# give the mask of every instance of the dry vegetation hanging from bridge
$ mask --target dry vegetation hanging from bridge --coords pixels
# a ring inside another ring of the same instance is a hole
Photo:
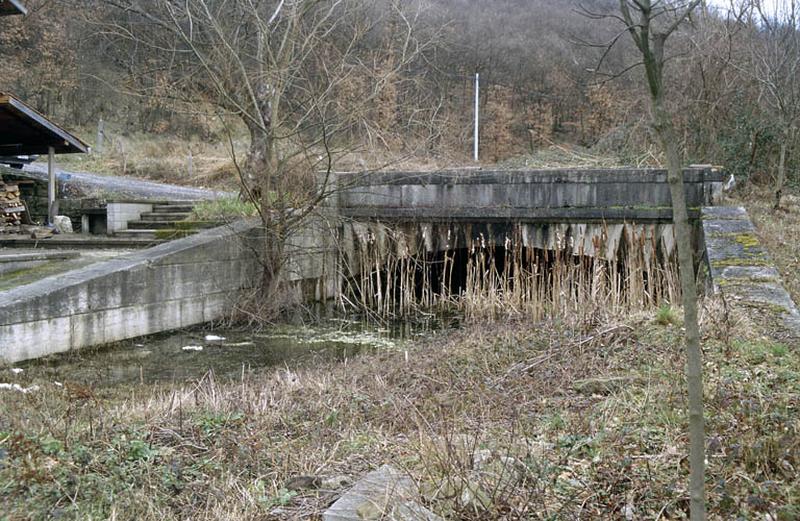
[[[458,310],[471,319],[523,316],[539,320],[548,315],[589,316],[593,314],[657,308],[663,304],[680,301],[680,287],[671,226],[644,225],[516,225],[510,232],[492,235],[490,230],[474,234],[471,227],[416,225],[392,228],[379,224],[353,223],[345,234],[345,281],[343,298],[346,303],[384,318],[407,316],[423,311]]]

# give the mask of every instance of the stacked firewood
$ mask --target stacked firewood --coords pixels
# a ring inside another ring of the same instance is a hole
[[[18,232],[22,223],[23,215],[26,209],[20,198],[20,191],[18,185],[14,184],[8,184],[0,182],[0,233]]]

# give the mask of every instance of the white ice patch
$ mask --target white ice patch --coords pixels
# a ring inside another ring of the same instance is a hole
[[[201,351],[203,350],[203,346],[192,345],[188,345],[183,347],[182,346],[182,350],[187,352],[194,351]]]
[[[380,332],[370,331],[359,332],[314,330],[310,328],[302,328],[296,332],[288,333],[277,332],[268,334],[256,334],[255,336],[259,338],[273,339],[286,339],[301,344],[320,344],[329,343],[348,344],[362,346],[367,346],[386,349],[392,349],[398,347],[399,342],[381,335]]]
[[[23,372],[24,370],[21,368],[11,368],[10,371],[14,374],[19,374]]]
[[[323,333],[311,338],[298,339],[302,343],[311,344],[328,343],[351,344],[351,345],[368,346],[379,348],[391,349],[397,347],[397,342],[391,339],[372,332],[353,332],[335,331],[337,332]]]
[[[26,394],[30,392],[39,391],[39,385],[34,385],[30,387],[26,388],[23,387],[18,384],[0,383],[0,390],[10,390],[20,392]]]
[[[210,342],[223,341],[227,339],[224,337],[219,336],[215,335],[206,335],[205,337],[205,341]]]

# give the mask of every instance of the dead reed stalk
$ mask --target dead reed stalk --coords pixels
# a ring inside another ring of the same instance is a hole
[[[607,230],[589,238],[576,235],[556,234],[550,248],[526,247],[518,225],[510,236],[490,237],[479,234],[460,245],[454,238],[442,252],[431,251],[425,240],[409,237],[407,232],[374,225],[354,237],[353,259],[344,275],[346,300],[384,318],[395,318],[425,312],[448,310],[459,310],[469,319],[508,317],[526,317],[537,321],[551,315],[589,316],[598,312],[615,313],[656,308],[666,302],[678,302],[680,298],[677,263],[673,251],[668,251],[651,227],[626,224],[609,259]]]

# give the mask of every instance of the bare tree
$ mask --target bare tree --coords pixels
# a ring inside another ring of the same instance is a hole
[[[189,2],[154,0],[98,0],[113,10],[100,27],[119,46],[121,60],[125,60],[143,96],[163,96],[192,110],[205,110],[227,124],[231,155],[239,173],[244,196],[255,203],[264,227],[263,248],[265,259],[263,289],[270,296],[281,282],[280,272],[284,259],[283,246],[288,235],[330,192],[329,176],[336,156],[350,150],[352,140],[342,136],[360,127],[373,114],[374,105],[387,87],[387,78],[393,78],[422,52],[425,46],[416,38],[415,19],[419,14],[417,2],[381,1],[381,10],[374,9],[374,3],[360,0],[193,0]],[[393,18],[393,60],[378,59],[372,50],[387,16]],[[250,136],[246,157],[238,157],[231,116],[242,123]]]
[[[777,172],[774,189],[774,207],[779,209],[786,179],[786,161],[797,136],[797,128],[800,117],[800,26],[800,7],[795,0],[773,3],[772,7],[760,0],[751,0],[743,6],[751,13],[750,22],[751,36],[748,40],[750,59],[748,65],[739,68],[743,73],[751,75],[758,83],[760,90],[760,99],[764,110],[777,127],[780,138]]]
[[[596,18],[613,19],[622,24],[622,29],[612,40],[603,56],[627,33],[636,47],[640,61],[624,70],[629,70],[638,65],[643,66],[648,91],[651,125],[666,158],[667,176],[671,194],[673,215],[681,278],[687,360],[686,369],[689,409],[690,451],[690,507],[692,520],[705,520],[705,503],[704,480],[705,458],[702,363],[698,317],[698,301],[691,227],[688,216],[678,137],[674,122],[674,115],[667,106],[667,84],[664,71],[668,61],[666,45],[669,38],[679,30],[701,4],[702,0],[681,1],[645,0],[619,0],[618,9],[615,13],[594,13],[585,8],[586,15]]]

